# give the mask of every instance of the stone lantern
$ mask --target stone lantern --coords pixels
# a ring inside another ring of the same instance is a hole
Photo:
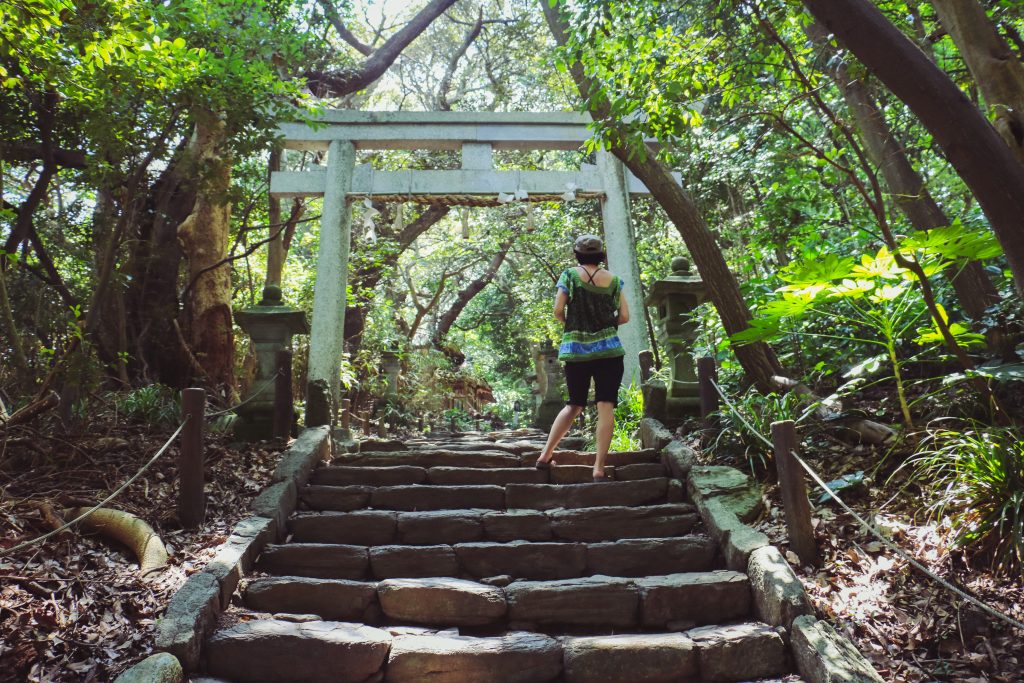
[[[255,306],[234,313],[235,322],[251,337],[257,361],[257,373],[248,394],[236,412],[240,419],[235,426],[235,435],[244,440],[267,439],[273,437],[273,416],[275,388],[273,379],[277,373],[276,360],[277,351],[291,348],[292,335],[309,333],[309,326],[304,312],[284,305],[279,286],[269,286],[264,289],[262,300]]]
[[[386,350],[381,352],[381,371],[386,380],[386,386],[384,396],[384,401],[388,403],[397,403],[399,398],[399,380],[401,368],[400,354],[396,350]]]
[[[534,426],[545,430],[549,429],[557,416],[565,404],[561,389],[563,382],[563,375],[562,368],[558,360],[558,351],[549,344],[539,350],[537,358],[538,372],[538,383],[541,388],[541,400],[537,408],[534,419]]]
[[[666,353],[669,369],[668,383],[666,390],[664,423],[677,423],[690,414],[699,415],[699,391],[696,371],[692,353],[694,342],[698,333],[698,327],[692,316],[694,309],[705,301],[707,290],[701,278],[690,271],[690,260],[684,257],[676,257],[671,262],[672,274],[654,283],[645,301],[647,306],[655,308],[658,339]]]

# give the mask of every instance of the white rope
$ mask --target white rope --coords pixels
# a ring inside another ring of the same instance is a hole
[[[142,475],[167,449],[173,441],[179,434],[187,423],[189,418],[186,418],[151,459],[117,489],[98,504],[76,518],[49,532],[29,541],[24,542],[8,549],[0,550],[0,556],[9,555],[26,548],[42,542],[62,532],[95,512],[117,496]]]
[[[813,480],[867,531],[892,551],[898,555],[919,571],[935,581],[941,586],[987,613],[1019,630],[1024,631],[1024,623],[986,604],[950,582],[934,573],[865,520],[840,498],[794,450],[791,454]],[[750,431],[770,448],[774,448],[773,443],[750,425],[736,409],[714,380],[710,381],[723,400],[733,413]]]

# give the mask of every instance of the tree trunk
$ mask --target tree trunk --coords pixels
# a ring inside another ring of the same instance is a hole
[[[498,272],[515,238],[507,241],[500,246],[497,254],[493,257],[486,270],[480,277],[474,280],[458,294],[455,301],[448,311],[441,316],[432,335],[431,341],[432,345],[439,348],[450,330],[469,302],[491,282]]]
[[[233,371],[234,367],[231,302],[232,295],[230,267],[222,262],[228,251],[231,206],[227,194],[230,187],[231,159],[227,149],[224,125],[215,112],[199,110],[196,116],[195,129],[191,144],[190,155],[200,182],[192,212],[178,228],[178,236],[188,262],[189,298],[185,302],[186,337],[192,352],[203,371],[206,383],[211,387],[232,389],[234,385]]]
[[[281,199],[269,193],[269,179],[272,174],[280,169],[282,154],[281,149],[275,147],[270,153],[268,173],[268,221],[270,234],[274,236],[267,245],[267,261],[265,287],[275,286],[280,288],[282,282],[284,261],[286,256],[283,244],[283,233],[280,229],[281,219]]]
[[[623,162],[630,171],[642,181],[665,211],[681,235],[694,262],[707,287],[709,297],[721,317],[726,333],[731,335],[748,328],[752,316],[741,294],[737,280],[729,268],[721,251],[693,201],[673,177],[669,168],[650,153],[643,160],[621,145],[615,145],[609,150]],[[764,393],[773,392],[772,376],[784,374],[771,346],[760,342],[732,347],[748,378]],[[610,115],[607,106],[602,106],[599,99],[590,97],[593,85],[578,62],[570,65],[570,71],[582,97],[588,104],[590,112],[595,120],[607,119]],[[548,24],[557,43],[564,46],[566,42],[566,27],[556,8],[552,8],[546,0],[540,0]]]
[[[925,231],[950,225],[950,221],[926,188],[923,179],[910,162],[902,146],[895,138],[865,82],[851,75],[846,65],[831,49],[828,60],[836,65],[830,72],[839,88],[859,130],[869,157],[882,172],[894,203],[917,230]],[[984,314],[985,309],[999,301],[999,294],[981,264],[971,260],[962,268],[952,265],[946,272],[952,283],[964,311],[973,319],[980,319]],[[807,26],[805,30],[813,42],[828,49],[828,34],[820,24],[814,23]]]
[[[943,26],[950,34],[981,92],[993,124],[1020,162],[1024,165],[1024,63],[1018,60],[988,17],[984,8],[977,0],[932,0],[932,4]]]
[[[803,0],[803,4],[823,24],[898,97],[914,111],[978,200],[1004,250],[1018,292],[1024,293],[1024,168],[996,131],[946,74],[937,67],[868,0]]]

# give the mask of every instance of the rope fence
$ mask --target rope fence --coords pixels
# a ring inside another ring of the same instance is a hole
[[[841,508],[854,518],[859,525],[891,551],[903,559],[910,565],[945,589],[949,591],[993,617],[1024,633],[1024,623],[990,606],[949,581],[934,573],[856,512],[834,491],[826,483],[794,449],[789,449],[789,454],[806,472],[817,485],[837,502]],[[749,432],[771,449],[775,449],[775,444],[753,427],[736,408],[717,383],[711,382],[723,401],[733,414],[742,422]]]

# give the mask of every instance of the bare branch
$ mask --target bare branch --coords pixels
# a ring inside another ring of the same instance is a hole
[[[339,13],[331,0],[317,0],[322,8],[327,19],[341,38],[352,47],[365,56],[370,57],[374,51],[372,47],[360,41],[345,25]]]
[[[451,88],[452,82],[460,60],[466,53],[468,49],[480,34],[483,27],[483,10],[481,9],[476,21],[466,33],[463,41],[459,48],[451,57],[444,75],[439,84],[437,100],[439,111],[450,111],[457,98],[449,99],[448,94]]]

